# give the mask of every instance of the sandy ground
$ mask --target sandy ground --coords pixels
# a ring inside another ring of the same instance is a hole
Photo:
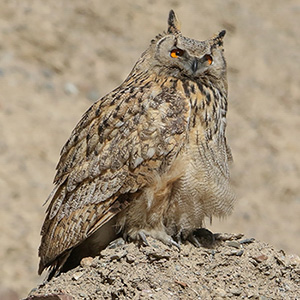
[[[25,0],[21,1],[0,1],[0,206],[0,286],[4,289],[11,289],[20,297],[26,296],[31,288],[41,281],[37,274],[39,235],[45,209],[42,205],[52,188],[52,181],[59,156],[59,151],[82,114],[96,99],[104,95],[123,81],[135,62],[154,36],[166,29],[166,21],[169,10],[173,7],[182,22],[182,30],[185,35],[199,39],[206,39],[223,28],[227,30],[225,46],[229,75],[230,102],[228,118],[228,138],[234,157],[232,169],[232,179],[238,198],[234,214],[225,220],[214,220],[213,225],[207,224],[209,229],[218,232],[241,232],[285,250],[289,254],[300,254],[300,184],[300,134],[300,31],[299,27],[300,5],[298,0],[206,1],[193,0],[187,1],[105,1],[98,0],[80,1]]]

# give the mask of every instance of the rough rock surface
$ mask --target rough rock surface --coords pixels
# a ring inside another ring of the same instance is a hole
[[[220,299],[300,299],[300,257],[286,254],[282,251],[276,250],[268,244],[245,238],[241,235],[222,235],[211,248],[197,248],[190,244],[182,245],[180,252],[175,248],[170,248],[159,242],[149,238],[150,246],[138,246],[132,243],[122,243],[116,247],[105,249],[99,257],[82,259],[80,266],[56,278],[32,291],[28,299],[32,300],[43,299],[59,299],[149,299]]]

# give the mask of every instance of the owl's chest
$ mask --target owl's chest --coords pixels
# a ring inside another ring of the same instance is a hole
[[[190,132],[189,141],[182,154],[178,157],[178,161],[173,164],[182,170],[180,177],[172,184],[169,202],[168,212],[166,213],[167,219],[166,223],[170,231],[184,230],[188,232],[194,228],[198,228],[203,226],[203,221],[205,217],[211,217],[217,209],[218,203],[220,203],[223,196],[222,191],[224,178],[221,170],[216,161],[216,157],[222,166],[225,164],[225,158],[223,155],[224,151],[216,145],[214,146],[210,143],[203,142],[200,137],[202,133],[195,131]],[[176,230],[171,224],[176,224]]]

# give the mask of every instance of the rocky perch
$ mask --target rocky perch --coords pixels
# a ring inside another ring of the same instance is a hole
[[[242,234],[235,234],[231,235],[217,235],[216,241],[212,247],[206,248],[197,248],[190,244],[182,245],[180,252],[175,247],[171,248],[157,241],[149,238],[149,246],[138,246],[132,243],[119,243],[104,250],[99,257],[82,259],[80,266],[32,290],[26,300],[114,299],[246,299],[300,299],[300,258],[295,255],[287,255],[281,250],[277,250],[265,243],[257,241],[252,238],[244,238]]]

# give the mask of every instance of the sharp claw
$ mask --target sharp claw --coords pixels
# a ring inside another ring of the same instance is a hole
[[[194,246],[200,248],[201,246],[201,245],[196,237],[192,234],[191,234],[188,239]]]
[[[180,244],[175,241],[172,239],[171,240],[171,245],[175,246],[175,248],[176,246],[179,251],[181,250]]]
[[[215,237],[213,233],[208,230],[204,228],[200,228],[195,230],[189,235],[188,239],[194,246],[199,247],[210,247],[214,244],[215,240]]]
[[[144,245],[149,246],[149,244],[147,240],[146,235],[145,236],[144,232],[139,232],[138,234],[140,238],[144,244]]]
[[[123,246],[125,244],[125,240],[121,237],[119,238],[118,238],[110,242],[107,247],[109,249],[114,249],[118,247]]]
[[[159,240],[162,242],[167,245],[171,246],[175,246],[179,251],[181,250],[180,243],[181,242],[176,242],[174,239],[169,236],[158,236],[153,238]],[[138,236],[138,240],[145,246],[150,246],[150,244],[148,242],[145,232],[141,231],[139,231],[137,235]],[[151,236],[150,234],[149,236]]]
[[[207,229],[205,228],[200,228],[196,230],[193,235],[200,237],[198,238],[203,238],[208,242],[212,244],[215,242],[215,237],[213,233]]]

